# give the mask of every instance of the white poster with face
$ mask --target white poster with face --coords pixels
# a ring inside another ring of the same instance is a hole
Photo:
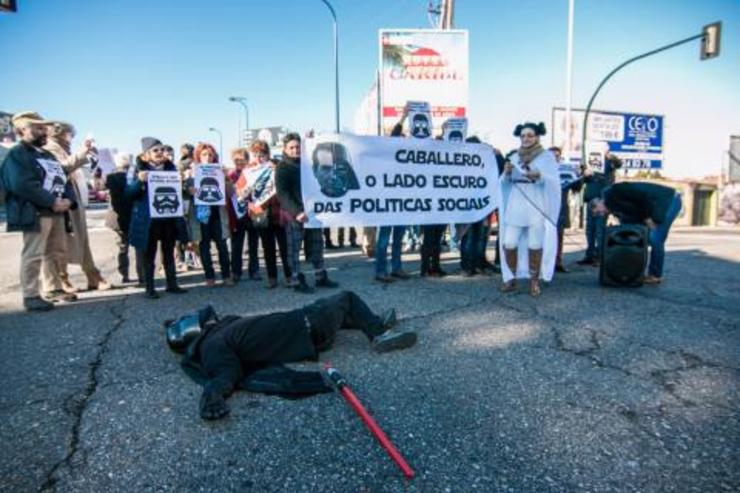
[[[407,103],[408,125],[408,136],[421,139],[431,138],[433,129],[431,110],[429,103],[425,102],[410,101]]]
[[[474,223],[489,215],[500,203],[500,185],[493,147],[483,144],[455,144],[434,139],[425,139],[359,136],[348,134],[327,134],[303,141],[301,169],[301,187],[309,228],[349,226],[373,226]]]
[[[58,196],[63,194],[67,179],[64,171],[59,162],[48,159],[38,159],[39,164],[45,169],[45,176],[43,186],[44,189]]]
[[[148,196],[150,215],[151,218],[162,218],[179,217],[183,216],[182,184],[179,173],[175,171],[149,171],[147,180]]]
[[[225,181],[223,169],[221,165],[217,164],[198,164],[194,165],[194,185],[196,192],[194,199],[195,205],[225,205]]]
[[[467,129],[468,123],[467,118],[450,118],[443,123],[443,140],[455,143],[463,143],[467,137]]]

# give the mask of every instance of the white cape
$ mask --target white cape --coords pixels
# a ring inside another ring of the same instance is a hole
[[[548,282],[553,278],[557,251],[557,230],[556,225],[558,220],[561,202],[561,193],[558,166],[553,154],[546,150],[541,153],[530,163],[530,167],[539,171],[545,187],[545,205],[543,212],[548,215],[544,220],[545,225],[542,260],[540,270],[540,278]],[[506,262],[503,239],[503,232],[506,226],[507,208],[512,187],[516,185],[510,181],[510,175],[502,174],[500,180],[501,184],[502,200],[500,209],[499,242],[502,276],[506,283],[515,277],[529,279],[529,268],[527,234],[522,234],[518,246],[518,259],[516,277],[511,271]],[[513,164],[519,165],[519,153],[512,155],[510,159]]]

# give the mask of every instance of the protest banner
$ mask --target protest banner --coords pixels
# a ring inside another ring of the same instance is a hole
[[[456,142],[464,142],[467,136],[467,124],[468,126],[467,118],[450,118],[444,122],[442,127],[443,133],[443,138],[445,141]]]
[[[379,33],[379,61],[382,128],[385,135],[389,134],[392,127],[399,120],[407,101],[426,101],[430,104],[434,127],[440,128],[445,119],[452,117],[463,117],[467,116],[469,59],[468,50],[468,31],[462,30],[383,29]]]
[[[194,199],[194,205],[225,205],[225,181],[223,169],[221,165],[217,163],[212,164],[200,163],[194,165],[194,172],[193,179],[196,192]]]
[[[60,196],[63,194],[67,179],[64,171],[59,162],[48,159],[38,159],[39,164],[44,168],[45,172],[44,182],[42,186],[45,190],[50,192],[55,195]]]
[[[148,197],[150,212],[150,217],[154,219],[159,218],[179,217],[183,216],[182,184],[179,173],[172,171],[149,171],[147,179]]]
[[[428,139],[398,138],[328,134],[304,141],[302,150],[301,179],[305,210],[309,219],[307,227],[411,225],[459,223],[473,223],[488,215],[498,206],[500,193],[497,168],[493,148],[484,144],[460,144]]]

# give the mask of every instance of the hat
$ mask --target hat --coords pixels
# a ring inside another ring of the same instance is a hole
[[[161,141],[153,137],[144,137],[141,139],[142,151],[142,152],[146,152],[153,147],[158,145],[162,145]]]
[[[13,115],[11,122],[14,128],[18,128],[23,127],[30,124],[34,124],[45,125],[52,122],[46,120],[37,113],[35,112],[28,111],[26,112],[20,112]]]

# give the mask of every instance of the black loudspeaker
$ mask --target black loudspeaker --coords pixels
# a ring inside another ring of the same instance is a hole
[[[645,269],[648,258],[648,228],[642,225],[624,224],[626,225],[610,226],[606,228],[602,243],[599,279],[600,283],[605,286],[638,287],[643,285]]]

